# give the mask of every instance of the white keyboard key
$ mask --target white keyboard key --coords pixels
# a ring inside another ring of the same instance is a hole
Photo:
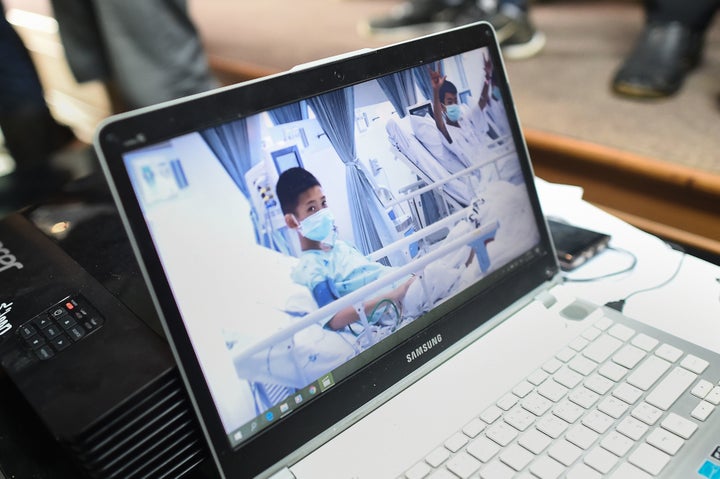
[[[535,416],[526,410],[520,407],[516,407],[505,414],[503,418],[504,421],[516,429],[520,431],[524,431],[533,424],[537,416]]]
[[[598,410],[592,410],[589,414],[582,418],[581,422],[586,426],[595,431],[601,434],[607,431],[614,423],[614,419],[610,416]]]
[[[542,396],[554,402],[559,401],[568,392],[568,388],[560,384],[551,378],[543,383],[537,388],[537,392]]]
[[[422,479],[426,477],[431,471],[430,466],[426,463],[422,462],[417,464],[405,472],[406,479]]]
[[[450,457],[450,452],[443,447],[438,447],[425,457],[425,461],[432,467],[437,468]]]
[[[629,344],[628,344],[623,347],[615,354],[613,355],[612,360],[616,363],[626,368],[631,369],[635,367],[645,356],[646,352],[639,348]]]
[[[582,407],[568,400],[564,400],[559,402],[553,410],[553,414],[560,418],[569,423],[573,423],[585,412]]]
[[[536,427],[538,430],[544,433],[554,439],[556,439],[566,430],[569,425],[568,423],[557,417],[552,415],[549,415],[542,418],[537,422]]]
[[[564,363],[568,362],[570,360],[574,357],[576,353],[573,349],[568,347],[565,347],[559,351],[555,356],[556,358]]]
[[[693,388],[690,393],[703,400],[707,394],[713,389],[713,385],[711,382],[704,379],[701,379]]]
[[[692,417],[701,421],[705,421],[714,410],[714,406],[710,403],[703,400],[695,407],[691,413]]]
[[[551,358],[551,359],[547,361],[542,365],[542,369],[546,372],[550,374],[554,373],[562,366],[563,362],[555,358]]]
[[[520,471],[528,465],[535,456],[528,450],[516,444],[512,444],[500,453],[499,458],[501,461],[515,470]]]
[[[598,433],[581,424],[577,424],[569,429],[565,435],[565,439],[571,443],[584,450],[588,449],[595,441],[599,437]]]
[[[620,381],[625,375],[628,371],[627,369],[613,362],[609,362],[602,365],[598,370],[599,374],[615,382]]]
[[[602,363],[609,357],[622,345],[621,341],[613,337],[606,335],[602,335],[590,344],[583,350],[582,354],[586,357],[598,363]]]
[[[567,472],[566,479],[601,479],[602,475],[590,467],[583,463],[579,463]]]
[[[631,439],[636,441],[640,439],[647,431],[649,427],[642,422],[632,417],[628,416],[623,419],[617,426],[617,431],[623,434]]]
[[[518,434],[518,430],[503,422],[499,422],[488,427],[485,432],[485,435],[492,440],[496,442],[503,447],[510,443]]]
[[[618,460],[618,457],[604,449],[599,447],[596,447],[587,454],[583,459],[585,463],[602,474],[606,474],[614,467]]]
[[[529,382],[535,386],[539,385],[550,375],[541,369],[537,369],[526,378],[528,382]]]
[[[583,356],[577,356],[568,362],[568,367],[573,370],[584,376],[588,375],[597,367],[597,363]]]
[[[648,436],[646,440],[647,442],[664,452],[670,455],[675,455],[685,441],[678,436],[661,428],[655,428]]]
[[[456,476],[452,473],[446,469],[440,469],[435,471],[427,478],[430,479],[457,479],[457,476]]]
[[[591,341],[595,340],[598,336],[599,337],[602,332],[601,330],[593,326],[592,326],[587,329],[581,333],[581,336]]]
[[[626,381],[644,391],[646,391],[670,368],[670,362],[655,356],[651,356],[630,373]]]
[[[619,457],[624,456],[631,449],[635,442],[626,436],[615,431],[612,431],[601,440],[600,444],[601,446]]]
[[[716,386],[706,395],[705,400],[708,402],[713,403],[711,404],[716,405],[720,404],[720,386]]]
[[[547,399],[539,395],[537,392],[533,391],[524,398],[521,403],[522,407],[537,416],[541,416],[548,410],[552,407],[553,403]]]
[[[610,318],[604,317],[599,318],[594,325],[594,326],[602,331],[604,331],[614,324],[614,323]]]
[[[540,479],[557,479],[564,471],[566,467],[555,460],[547,456],[539,457],[530,467],[530,470],[534,476]]]
[[[548,455],[555,459],[566,466],[570,466],[582,454],[583,450],[575,445],[563,439],[551,445],[548,451]]]
[[[478,470],[481,465],[480,461],[479,461],[466,452],[461,452],[450,459],[446,464],[446,468],[462,479],[468,479],[472,474]]]
[[[661,423],[661,427],[670,431],[685,439],[689,439],[698,427],[697,424],[675,413],[671,412],[667,416]]]
[[[683,351],[673,346],[666,344],[662,344],[655,352],[656,355],[666,360],[674,363],[683,355]]]
[[[583,377],[576,372],[564,366],[557,371],[553,376],[553,379],[564,386],[568,388],[573,388],[582,381]]]
[[[465,425],[462,430],[464,434],[465,434],[471,438],[475,438],[487,427],[486,423],[477,418],[475,418]]]
[[[481,436],[471,442],[466,449],[466,451],[479,460],[484,463],[488,462],[501,448],[498,444],[484,436]]]
[[[464,447],[468,442],[468,437],[461,433],[456,433],[445,441],[444,446],[449,450],[454,453],[455,453]]]
[[[610,380],[602,376],[597,373],[594,373],[587,378],[584,383],[585,387],[601,395],[603,395],[613,387],[614,383]]]
[[[642,349],[647,352],[650,352],[659,342],[658,340],[643,333],[640,333],[632,339],[631,344],[632,344]]]
[[[697,374],[701,374],[705,370],[709,364],[709,362],[692,354],[688,354],[681,362],[680,365],[685,368]]]
[[[533,390],[534,386],[530,382],[526,381],[523,381],[514,387],[512,391],[517,397],[523,398]]]
[[[657,421],[662,415],[662,411],[654,406],[651,405],[645,402],[642,402],[632,410],[631,415],[635,418],[640,420],[645,423],[649,425],[654,425]]]
[[[512,393],[508,393],[499,399],[496,404],[502,410],[506,411],[510,409],[518,402],[519,398]]]
[[[616,419],[620,418],[626,411],[630,407],[627,403],[621,400],[611,396],[609,396],[600,401],[597,409]]]
[[[656,475],[660,473],[670,459],[670,456],[654,447],[648,444],[644,443],[634,450],[628,458],[629,462],[633,464],[652,475]]]
[[[587,409],[591,407],[599,398],[598,394],[584,387],[580,387],[569,394],[568,397],[572,402]]]
[[[638,468],[629,463],[622,463],[607,479],[652,479],[652,476]]]
[[[490,424],[496,421],[502,414],[502,410],[495,405],[492,405],[483,411],[479,417],[486,423]]]
[[[519,437],[518,442],[519,444],[527,449],[534,454],[538,455],[553,441],[550,437],[534,428],[529,430]]]
[[[490,463],[483,469],[481,469],[480,474],[481,479],[510,479],[514,477],[515,473],[513,469],[508,466],[497,460],[495,460]]]
[[[624,342],[629,340],[635,333],[636,331],[624,325],[620,324],[614,324],[607,332],[608,334],[619,339]]]
[[[697,374],[676,366],[668,375],[664,377],[648,395],[645,399],[645,401],[663,410],[667,410],[685,391],[697,378]],[[720,394],[720,387],[718,389]]]
[[[569,343],[568,346],[572,349],[578,352],[582,351],[590,342],[590,341],[582,337],[577,337]]]
[[[616,397],[629,404],[634,404],[642,396],[643,392],[639,389],[626,383],[621,383],[614,391],[613,389],[612,395]]]

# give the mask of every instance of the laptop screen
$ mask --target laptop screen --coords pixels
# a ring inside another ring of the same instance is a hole
[[[492,304],[446,331],[434,330],[456,311],[495,289],[520,269],[542,260],[553,265],[534,196],[531,173],[496,46],[486,40],[448,55],[430,47],[420,62],[364,71],[364,54],[334,67],[332,85],[320,84],[332,67],[322,66],[289,74],[296,82],[269,79],[195,99],[197,116],[174,134],[153,133],[152,117],[134,120],[148,130],[139,136],[122,121],[99,135],[125,134],[128,139],[119,150],[119,166],[107,165],[115,182],[130,225],[175,348],[204,419],[218,422],[207,426],[215,443],[222,433],[228,451],[242,450],[281,432],[303,429],[306,411],[318,432],[393,384],[484,321],[535,283],[514,286]],[[362,376],[372,370],[385,378],[374,392]],[[315,77],[320,83],[313,88],[296,86]],[[319,413],[322,404],[337,409],[337,415]],[[239,101],[233,115],[224,114],[231,101]],[[279,88],[291,86],[299,91],[297,97]],[[266,101],[248,100],[258,90]],[[386,370],[393,360],[400,365],[393,373]],[[294,442],[307,441],[300,432]]]

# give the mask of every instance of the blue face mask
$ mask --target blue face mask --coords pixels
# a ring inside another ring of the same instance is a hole
[[[306,238],[315,241],[321,241],[329,237],[335,226],[335,222],[333,214],[329,208],[323,208],[300,222],[300,233]]]
[[[446,116],[449,121],[456,122],[460,119],[461,115],[461,108],[459,104],[452,104],[450,105],[446,105]]]

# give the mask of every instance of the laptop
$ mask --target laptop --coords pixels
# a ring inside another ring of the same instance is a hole
[[[111,118],[97,131],[96,148],[221,477],[327,478],[432,477],[710,477],[719,468],[710,431],[717,430],[720,363],[716,354],[573,296],[564,288],[496,38],[489,24],[478,23],[374,50],[367,50]]]

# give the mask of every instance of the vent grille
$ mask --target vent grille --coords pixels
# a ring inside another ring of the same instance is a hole
[[[176,369],[172,369],[134,396],[105,418],[95,427],[69,446],[79,463],[91,477],[99,479],[164,479],[179,478],[207,457],[207,449],[194,413]]]

